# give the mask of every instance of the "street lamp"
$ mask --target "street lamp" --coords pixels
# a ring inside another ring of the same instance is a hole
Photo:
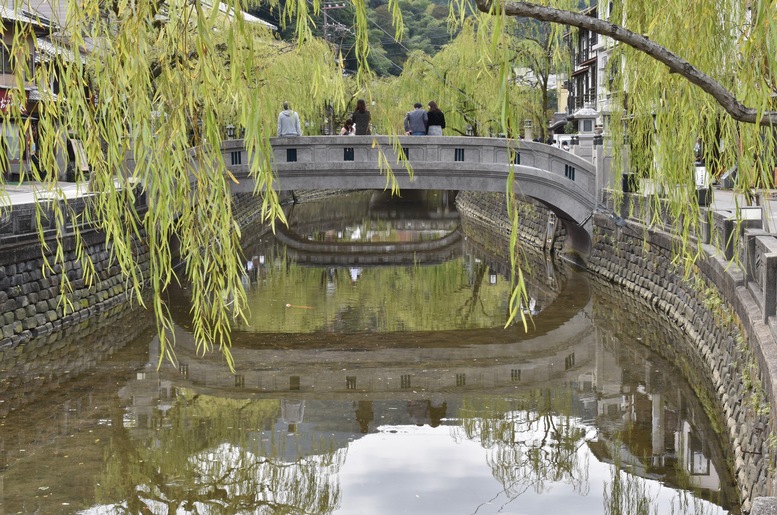
[[[235,132],[235,128],[234,125],[231,124],[226,127],[227,135],[228,139],[234,139]]]
[[[474,134],[474,129],[472,125],[468,124],[466,127],[466,135],[469,136],[473,136]]]

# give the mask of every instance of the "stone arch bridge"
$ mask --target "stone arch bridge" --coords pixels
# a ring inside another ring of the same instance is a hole
[[[591,244],[592,218],[600,185],[593,163],[564,150],[541,143],[500,138],[413,136],[402,136],[391,139],[386,136],[311,136],[275,138],[271,139],[275,189],[279,191],[307,189],[386,189],[389,185],[385,168],[390,165],[400,190],[427,189],[505,192],[510,171],[514,170],[513,192],[538,200],[555,213],[567,230],[567,245],[578,254],[587,255]],[[251,164],[243,140],[224,140],[221,151],[228,168],[238,181],[232,185],[233,192],[254,191],[255,181],[249,174]],[[406,162],[412,168],[412,176],[405,169]],[[392,141],[400,143],[395,148]]]

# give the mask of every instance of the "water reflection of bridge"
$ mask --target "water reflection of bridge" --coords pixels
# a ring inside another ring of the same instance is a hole
[[[458,230],[454,230],[438,238],[419,241],[365,242],[348,242],[314,241],[302,237],[283,227],[279,227],[274,235],[277,241],[285,245],[287,256],[293,261],[299,264],[319,266],[347,266],[435,264],[448,261],[462,254],[459,245],[462,236]]]
[[[391,398],[427,395],[432,392],[444,392],[453,389],[498,391],[513,391],[527,384],[537,384],[566,377],[568,381],[576,380],[576,366],[591,360],[590,351],[593,336],[586,299],[590,298],[587,279],[580,274],[573,274],[553,303],[552,316],[535,316],[528,334],[520,324],[509,328],[424,332],[276,335],[235,332],[232,351],[236,361],[238,380],[220,362],[198,358],[192,337],[179,327],[176,336],[176,351],[188,381],[204,389],[233,388],[238,381],[247,394],[279,394],[311,396],[338,394],[357,398],[366,393]]]

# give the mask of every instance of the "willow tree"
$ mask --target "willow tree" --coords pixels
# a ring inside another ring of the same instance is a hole
[[[479,39],[490,38],[492,33],[491,17],[469,17],[465,21],[458,37],[432,57],[420,52],[412,52],[400,77],[375,81],[370,87],[379,123],[385,120],[380,127],[387,134],[404,134],[403,123],[405,114],[412,109],[415,102],[427,103],[433,99],[444,112],[446,117],[446,134],[465,135],[468,128],[475,134],[481,135],[502,132],[502,113],[507,114],[506,122],[511,125],[523,118],[530,108],[524,104],[528,96],[524,87],[515,84],[509,85],[503,77],[510,77],[509,60],[503,63],[495,59],[484,59]],[[498,43],[498,49],[509,51],[510,35],[504,34]],[[507,103],[504,111],[502,102]]]
[[[112,254],[130,281],[140,300],[144,284],[151,284],[151,301],[163,340],[170,321],[161,293],[174,278],[169,240],[178,238],[185,267],[183,274],[191,286],[196,337],[205,350],[218,345],[228,353],[229,331],[234,317],[241,318],[245,300],[239,278],[239,231],[230,212],[228,171],[217,150],[227,124],[242,127],[265,217],[269,220],[283,220],[277,195],[271,190],[270,140],[281,100],[291,100],[305,119],[325,100],[345,104],[342,75],[330,47],[311,38],[311,17],[321,6],[321,0],[288,0],[284,4],[281,20],[295,20],[296,40],[290,51],[236,14],[247,8],[246,2],[235,0],[227,12],[201,1],[168,0],[70,1],[62,41],[72,50],[71,59],[54,58],[56,66],[30,69],[30,49],[17,29],[9,49],[16,70],[16,93],[21,97],[29,77],[45,93],[52,67],[67,88],[66,94],[41,100],[38,144],[42,168],[51,169],[68,133],[83,141],[93,187],[99,190],[89,215],[106,234]],[[659,3],[636,0],[617,6],[609,22],[563,9],[562,0],[549,0],[539,3],[476,0],[477,8],[491,18],[487,30],[482,22],[465,50],[478,60],[475,69],[451,68],[448,75],[461,74],[460,84],[488,76],[491,86],[472,92],[473,105],[488,103],[501,132],[509,132],[521,117],[511,95],[512,52],[505,43],[513,17],[529,17],[553,23],[553,31],[567,25],[588,28],[623,43],[616,49],[622,61],[621,86],[628,94],[629,129],[651,137],[631,136],[633,151],[650,147],[660,165],[660,180],[671,186],[689,183],[695,140],[702,137],[710,167],[739,167],[739,189],[773,184],[775,61],[775,0],[744,3],[734,0],[669,0]],[[355,79],[370,97],[369,22],[364,0],[351,0],[354,7],[356,53],[361,64]],[[150,273],[143,277],[135,263],[131,242],[141,233],[150,250]],[[468,24],[469,0],[451,0],[451,24]],[[686,201],[689,189],[673,188],[686,196],[674,198],[675,212],[693,215],[696,203]],[[140,184],[148,197],[149,211],[140,213],[134,209],[134,184]],[[403,32],[402,13],[396,0],[388,1],[398,39]],[[3,123],[22,116],[18,106],[3,111]],[[122,173],[127,151],[137,164],[129,173]],[[401,122],[387,110],[381,123],[388,127]],[[621,128],[616,112],[610,128],[617,142]],[[644,164],[646,174],[657,175],[657,168]],[[45,182],[56,193],[54,177]],[[262,2],[278,9],[278,0]],[[51,262],[64,259],[54,251]],[[698,217],[684,216],[688,224]],[[688,236],[690,226],[679,230]]]
[[[513,22],[514,39],[513,49],[515,53],[514,66],[516,73],[516,82],[529,86],[533,93],[533,101],[528,103],[531,108],[529,115],[533,125],[543,132],[539,136],[545,141],[548,120],[553,118],[553,112],[549,113],[549,88],[551,84],[551,76],[569,68],[569,57],[568,46],[565,42],[563,33],[551,24],[520,18]]]
[[[289,100],[304,120],[314,115],[321,97],[342,101],[344,86],[343,76],[329,47],[310,36],[302,22],[294,45],[278,42],[271,32],[231,11],[197,1],[103,2],[70,2],[66,19],[49,36],[62,47],[49,66],[30,67],[29,23],[17,23],[10,48],[15,66],[17,92],[23,92],[28,80],[47,93],[54,80],[65,86],[59,95],[44,95],[39,104],[38,147],[40,170],[34,167],[30,174],[56,195],[61,195],[55,174],[43,176],[41,170],[57,170],[56,156],[66,153],[66,139],[81,140],[90,169],[89,187],[97,193],[84,216],[104,231],[110,251],[141,303],[150,302],[157,319],[160,336],[164,341],[171,322],[161,293],[175,279],[170,241],[180,241],[180,257],[186,265],[181,278],[191,285],[194,328],[203,350],[221,346],[228,358],[229,331],[234,319],[242,317],[245,301],[240,281],[240,232],[231,214],[230,176],[218,150],[228,124],[242,129],[258,191],[262,191],[261,211],[267,220],[284,220],[278,198],[269,186],[272,179],[269,138],[275,135],[276,118],[283,100]],[[145,276],[135,261],[136,239],[141,238],[149,246],[150,272]],[[56,273],[65,258],[59,243],[46,253],[46,273]],[[23,118],[20,106],[3,111],[3,126]],[[94,280],[94,270],[83,248],[79,250],[87,280]],[[147,195],[148,211],[138,212],[134,202],[137,190]],[[54,205],[57,220],[68,216],[66,203]],[[29,134],[31,121],[26,119],[20,132]],[[65,237],[64,224],[59,224],[58,241]],[[135,164],[130,170],[125,166],[127,154]],[[63,294],[69,288],[63,271]],[[297,10],[308,8],[301,1]],[[27,5],[14,5],[17,12]]]
[[[694,147],[701,142],[701,157],[709,170],[717,173],[737,169],[736,191],[748,193],[755,188],[769,188],[774,186],[777,157],[775,141],[777,118],[777,55],[772,48],[777,32],[774,16],[777,5],[774,1],[702,0],[690,3],[678,0],[658,3],[641,0],[625,2],[604,2],[599,11],[610,13],[606,20],[556,8],[554,1],[541,3],[477,0],[479,10],[503,17],[525,17],[587,29],[609,38],[616,43],[608,65],[615,79],[612,89],[616,101],[608,129],[614,143],[628,139],[632,171],[658,181],[669,194],[671,215],[680,223],[675,229],[686,244],[699,223],[698,208],[693,185]],[[625,164],[626,148],[614,144],[616,163]]]

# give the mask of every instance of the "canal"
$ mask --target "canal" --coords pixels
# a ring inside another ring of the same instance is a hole
[[[252,312],[236,326],[232,341],[237,370],[231,374],[219,353],[199,355],[192,340],[185,284],[169,292],[175,326],[177,363],[157,365],[160,350],[150,314],[129,304],[19,349],[18,366],[0,372],[0,513],[137,513],[534,514],[546,512],[592,514],[737,514],[739,503],[715,417],[699,380],[688,380],[661,355],[671,356],[683,335],[638,303],[588,275],[544,256],[526,253],[527,328],[518,321],[505,329],[510,291],[509,264],[460,229],[460,218],[448,196],[438,192],[391,201],[368,192],[300,203],[289,211],[290,226],[273,236],[265,231],[246,232],[244,283]]]

